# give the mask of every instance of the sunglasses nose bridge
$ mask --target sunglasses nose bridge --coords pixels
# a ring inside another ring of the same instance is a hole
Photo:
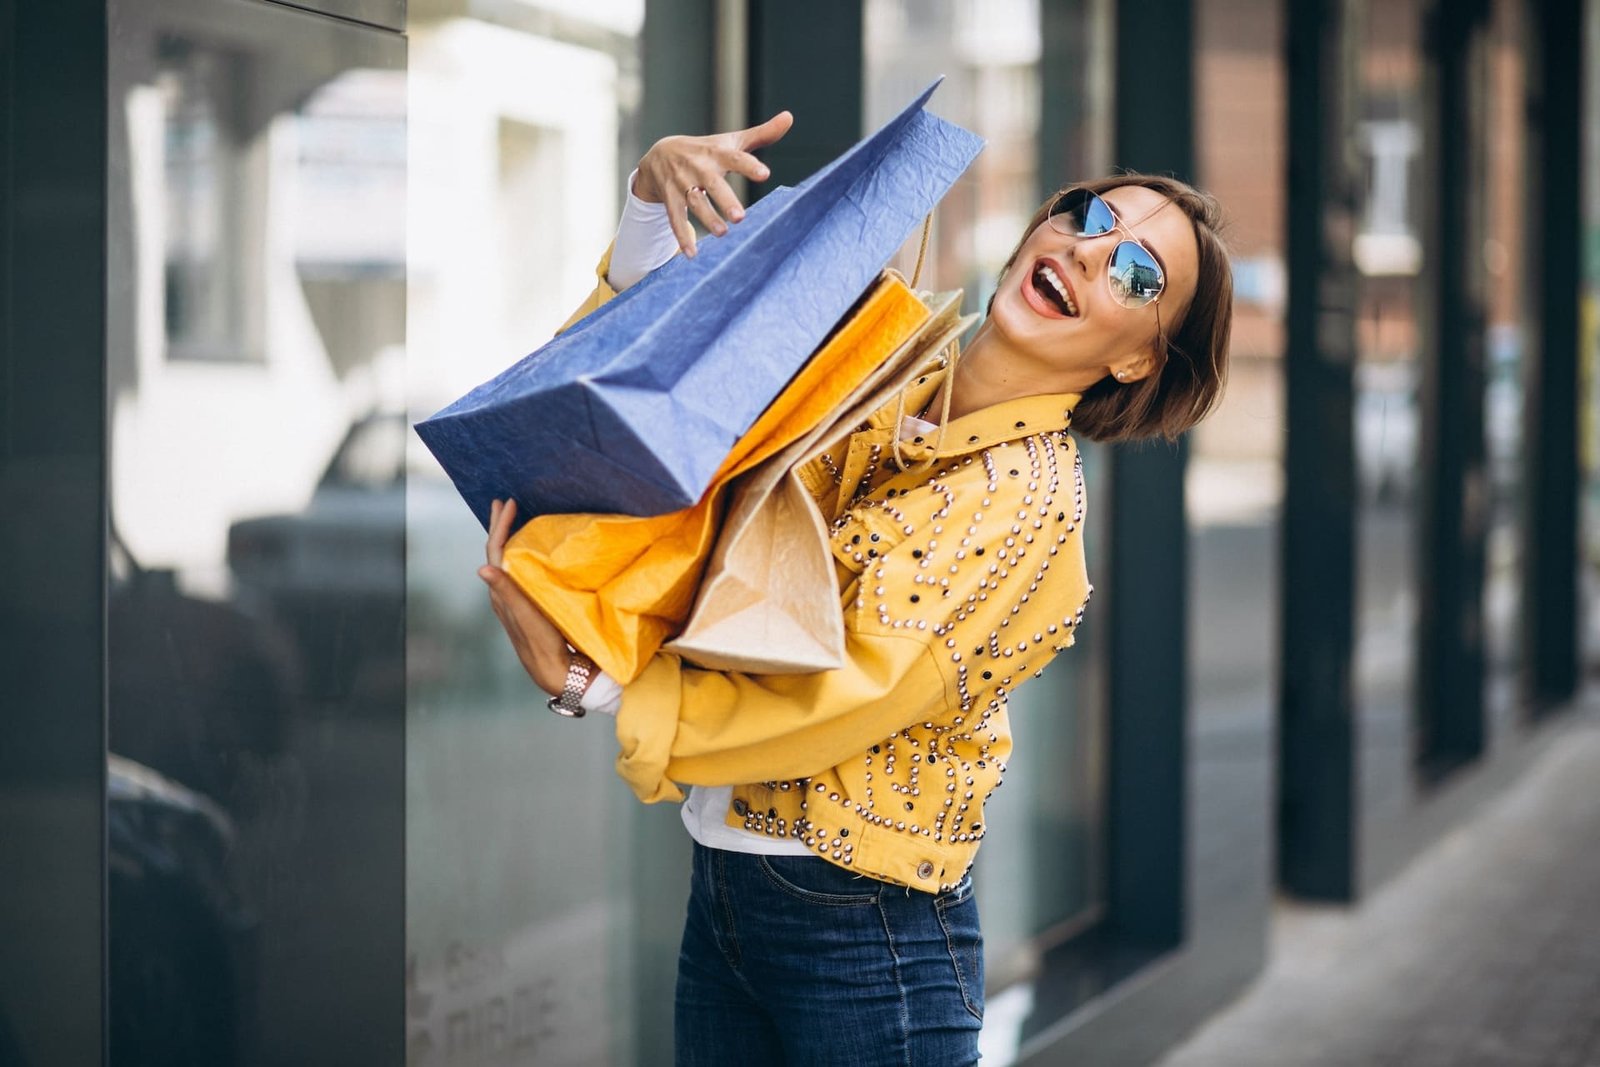
[[[1113,256],[1120,242],[1116,240],[1106,241],[1100,239],[1117,234],[1115,229],[1097,234],[1062,234],[1063,242],[1058,254],[1067,268],[1078,281],[1073,285],[1080,298],[1100,285],[1110,286]]]
[[[1104,279],[1115,303],[1131,309],[1146,308],[1156,301],[1165,287],[1166,280],[1158,262],[1104,198],[1091,194],[1073,211],[1061,213],[1062,223],[1057,222],[1058,212],[1054,206],[1048,216],[1052,229],[1071,240],[1062,252],[1083,275],[1087,284],[1093,285]],[[1080,222],[1083,229],[1101,228],[1095,233],[1072,232],[1063,226],[1078,210],[1082,212]],[[1125,260],[1119,273],[1119,255]],[[1105,237],[1114,237],[1112,241],[1096,241]]]
[[[1102,238],[1115,235],[1116,230],[1110,230],[1102,233],[1078,236],[1071,250],[1074,264],[1089,282],[1096,282],[1111,270],[1111,261],[1118,243],[1116,240],[1106,241]]]

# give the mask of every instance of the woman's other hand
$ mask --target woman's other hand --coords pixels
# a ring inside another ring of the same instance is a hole
[[[700,137],[670,136],[653,144],[640,161],[633,189],[634,195],[647,202],[665,204],[675,237],[684,253],[692,257],[696,252],[694,231],[687,217],[691,211],[713,235],[725,235],[728,223],[741,221],[745,210],[724,176],[734,171],[754,181],[765,181],[771,171],[751,153],[776,142],[786,134],[794,121],[791,113],[784,110],[762,124],[742,130]]]
[[[559,694],[564,686],[568,667],[569,651],[564,637],[512,579],[502,566],[504,547],[515,519],[516,505],[514,500],[492,502],[486,552],[486,565],[477,572],[488,587],[491,605],[527,673],[540,688],[551,695]]]

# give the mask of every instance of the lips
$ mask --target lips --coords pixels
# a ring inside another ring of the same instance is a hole
[[[1025,300],[1036,312],[1046,317],[1057,318],[1076,318],[1080,312],[1065,270],[1056,260],[1041,258],[1035,262],[1022,288]]]

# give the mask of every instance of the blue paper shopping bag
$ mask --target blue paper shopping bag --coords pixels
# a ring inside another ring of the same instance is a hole
[[[520,517],[580,511],[655,516],[698,501],[731,447],[783,388],[982,149],[981,138],[924,110],[937,81],[895,118],[796,187],[774,189],[722,237],[705,239],[695,259],[679,256],[496,377],[415,427],[477,516],[487,526],[491,499],[515,497]]]

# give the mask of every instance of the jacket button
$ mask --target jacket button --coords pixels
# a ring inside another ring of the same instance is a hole
[[[746,800],[742,798],[738,798],[733,801],[732,807],[734,811],[738,816],[743,817],[749,814],[749,806]]]
[[[917,877],[921,880],[925,880],[932,877],[934,870],[934,864],[930,861],[924,860],[919,865],[916,871]]]

